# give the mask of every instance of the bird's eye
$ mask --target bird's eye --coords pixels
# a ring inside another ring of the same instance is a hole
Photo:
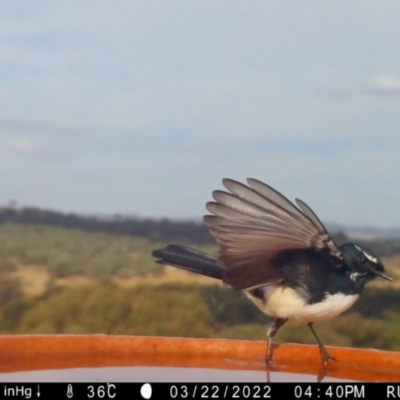
[[[365,264],[367,260],[366,259],[365,257],[361,257],[359,260],[360,264]]]

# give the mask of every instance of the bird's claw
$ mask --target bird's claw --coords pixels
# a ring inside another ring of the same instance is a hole
[[[329,361],[330,360],[334,361],[338,361],[337,359],[333,357],[328,353],[324,347],[320,347],[320,351],[322,363],[325,365],[328,365]]]

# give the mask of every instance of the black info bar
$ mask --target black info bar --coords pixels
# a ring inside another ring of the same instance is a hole
[[[400,384],[392,383],[249,383],[154,383],[150,382],[136,383],[72,383],[0,383],[0,399],[7,399],[89,399],[209,399],[281,399],[285,398],[294,399],[384,399],[400,399]]]

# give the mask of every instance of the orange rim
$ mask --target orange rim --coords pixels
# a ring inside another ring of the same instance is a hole
[[[94,335],[23,335],[21,336],[0,336],[0,372],[87,367],[122,366],[162,366],[218,368],[236,370],[267,370],[263,360],[266,350],[266,342],[205,339]],[[338,361],[332,361],[325,372],[327,376],[360,381],[400,381],[400,353],[365,349],[356,349],[333,347],[328,347],[328,352]],[[275,371],[319,375],[321,368],[318,346],[290,344],[275,344],[273,348],[273,362],[270,370]]]

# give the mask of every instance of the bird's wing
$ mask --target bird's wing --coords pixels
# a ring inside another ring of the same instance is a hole
[[[213,215],[204,216],[204,221],[219,244],[219,250],[218,263],[226,270],[225,281],[232,286],[238,289],[246,289],[264,284],[279,282],[279,274],[270,262],[276,256],[286,250],[312,249],[329,252],[340,264],[344,257],[314,212],[301,200],[295,199],[300,209],[278,192],[269,186],[255,179],[247,179],[248,186],[229,179],[224,179],[223,183],[229,192],[213,191],[214,202],[207,203],[207,208]]]

